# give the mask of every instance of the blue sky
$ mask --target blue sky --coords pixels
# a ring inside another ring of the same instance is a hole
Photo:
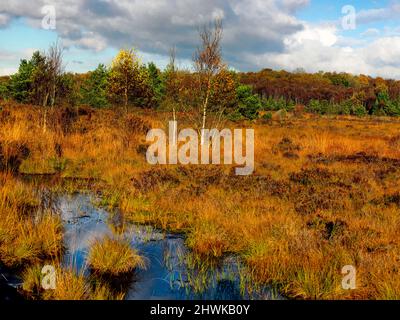
[[[311,1],[310,4],[303,9],[299,11],[298,17],[305,20],[317,22],[327,20],[334,20],[338,18],[341,14],[341,10],[343,6],[350,5],[354,6],[357,11],[375,9],[384,7],[388,7],[390,0],[382,0],[376,1],[372,0],[337,0],[333,1],[325,0],[318,0],[316,1]]]
[[[338,0],[334,1],[324,0],[318,0],[316,1],[311,1],[310,4],[300,11],[297,15],[298,18],[312,23],[324,23],[328,21],[334,21],[343,17],[342,10],[343,7],[349,5],[353,6],[357,12],[365,11],[384,8],[389,8],[391,3],[395,1],[385,0]],[[349,30],[342,32],[348,36],[362,38],[362,34],[367,30],[373,28],[380,30],[382,30],[386,27],[400,27],[400,15],[397,21],[394,18],[393,20],[371,21],[368,23],[359,24],[355,30]]]
[[[64,58],[66,71],[83,72],[94,69],[98,63],[109,64],[119,48],[136,47],[144,62],[154,61],[163,68],[168,60],[169,47],[176,46],[181,67],[190,68],[192,54],[198,42],[196,33],[199,26],[212,20],[216,17],[222,17],[224,25],[224,57],[231,67],[242,71],[269,68],[293,70],[300,67],[310,72],[325,71],[344,71],[382,76],[392,78],[400,78],[400,0],[394,0],[341,0],[337,1],[317,0],[199,0],[158,0],[152,1],[130,0],[33,0],[29,3],[18,0],[9,0],[0,4],[0,75],[15,72],[20,58],[28,58],[34,50],[44,51],[58,39],[65,48]],[[44,30],[41,23],[44,15],[40,10],[46,5],[53,5],[56,13],[56,30]],[[343,30],[341,23],[343,17],[342,7],[352,5],[357,14],[355,30]]]
[[[60,38],[56,31],[46,30],[39,28],[34,28],[29,25],[24,18],[18,18],[13,21],[5,28],[0,29],[0,36],[1,42],[0,47],[0,51],[16,53],[21,53],[24,58],[28,58],[34,50],[46,51],[49,46]],[[85,72],[94,69],[100,63],[109,63],[117,52],[116,48],[110,47],[98,52],[94,50],[87,50],[72,46],[65,50],[64,56],[65,58],[66,70],[76,72]],[[16,66],[11,64],[15,61],[12,59],[10,64],[9,61],[0,61],[0,67],[13,69]]]

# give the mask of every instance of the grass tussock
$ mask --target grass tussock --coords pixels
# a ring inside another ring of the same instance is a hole
[[[0,186],[0,259],[7,267],[14,268],[19,268],[23,266],[36,263],[47,258],[58,256],[62,250],[62,243],[63,229],[61,220],[59,216],[49,210],[41,210],[39,207],[39,197],[32,188],[16,180],[9,174],[0,173],[0,180],[2,183]]]
[[[43,288],[42,283],[44,279],[44,275],[42,272],[42,265],[34,265],[27,268],[22,274],[23,285],[22,288],[22,293],[29,299],[58,300],[123,300],[126,295],[122,292],[117,292],[106,283],[103,283],[89,277],[85,276],[82,272],[78,273],[72,268],[61,268],[59,265],[56,269],[55,288],[45,289]]]
[[[95,242],[91,247],[88,257],[88,263],[93,271],[99,274],[113,276],[119,276],[130,272],[137,268],[143,269],[146,268],[146,263],[144,258],[138,254],[138,252],[130,246],[129,242],[110,238],[111,237],[106,237],[106,238]]]

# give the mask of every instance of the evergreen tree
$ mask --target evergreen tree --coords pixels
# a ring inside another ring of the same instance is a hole
[[[157,67],[152,61],[148,65],[148,70],[150,86],[154,96],[154,102],[155,102],[157,106],[161,103],[165,95],[165,84],[162,78],[162,75],[160,71]]]
[[[32,61],[27,61],[26,59],[22,59],[19,67],[18,72],[11,76],[10,83],[10,94],[16,101],[25,103],[29,102],[31,89],[32,85],[32,77],[34,70],[34,66]]]
[[[39,105],[45,105],[46,101],[45,101],[49,91],[48,84],[49,83],[48,66],[46,56],[37,51],[33,55],[30,61],[33,67],[33,71],[31,75],[30,101],[30,102]]]
[[[9,96],[9,82],[7,78],[5,77],[1,78],[0,79],[0,99],[7,99]]]
[[[251,120],[256,119],[258,116],[259,109],[260,111],[262,107],[261,99],[257,95],[253,94],[251,87],[246,85],[239,85],[236,91],[238,103],[238,112],[244,117]]]
[[[97,68],[92,72],[90,74],[88,79],[84,83],[81,89],[82,99],[82,104],[87,104],[93,107],[106,107],[109,103],[107,97],[107,91],[108,77],[109,73],[107,69],[104,64],[99,64]]]

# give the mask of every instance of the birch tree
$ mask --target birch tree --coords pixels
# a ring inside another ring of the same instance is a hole
[[[177,72],[176,59],[176,49],[174,46],[170,51],[170,59],[165,71],[166,83],[166,98],[168,106],[172,111],[173,120],[174,126],[174,138],[173,142],[176,143],[175,139],[177,132],[176,122],[177,120],[177,109],[179,105],[179,85]]]
[[[63,60],[63,49],[60,44],[57,42],[50,46],[47,56],[47,62],[48,66],[49,78],[50,82],[49,89],[50,106],[53,107],[55,104],[56,99],[57,87],[59,80],[64,71]],[[47,105],[47,98],[44,104]]]
[[[201,40],[201,44],[196,51],[193,58],[195,71],[198,78],[199,95],[201,100],[200,108],[201,120],[201,144],[204,145],[204,131],[206,127],[209,108],[209,103],[212,92],[212,83],[215,76],[225,69],[225,65],[222,60],[221,47],[221,43],[223,31],[222,21],[218,19],[214,22],[214,25],[206,25],[198,32]]]
[[[43,91],[43,105],[44,109],[43,124],[43,131],[45,132],[47,129],[47,119],[48,107],[54,107],[55,103],[56,103],[57,91],[59,84],[60,79],[64,72],[63,57],[63,48],[58,41],[51,45],[46,56],[46,61],[43,65],[43,74],[42,81],[47,90]]]

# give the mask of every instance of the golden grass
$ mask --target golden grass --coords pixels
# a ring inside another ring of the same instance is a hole
[[[274,284],[289,297],[305,299],[395,299],[400,297],[399,257],[400,253],[400,187],[398,183],[400,176],[400,121],[392,119],[338,117],[334,118],[314,117],[294,118],[269,124],[250,123],[242,124],[256,129],[255,153],[256,169],[254,176],[240,178],[232,176],[228,167],[203,166],[199,168],[187,168],[168,166],[158,169],[147,164],[141,147],[145,142],[145,130],[133,130],[144,122],[149,126],[162,127],[167,124],[165,115],[137,110],[125,116],[114,110],[98,110],[74,120],[68,132],[60,133],[62,124],[56,122],[44,135],[40,126],[40,113],[30,107],[21,106],[17,108],[6,108],[12,115],[2,120],[0,128],[0,144],[26,146],[30,151],[30,156],[22,161],[19,171],[33,173],[58,172],[63,177],[95,178],[100,184],[104,204],[121,209],[127,219],[142,223],[150,223],[166,230],[187,233],[187,245],[198,254],[219,257],[227,253],[236,253],[247,263],[248,271],[255,282]],[[36,257],[38,248],[49,247],[38,240],[39,236],[26,230],[32,224],[13,212],[28,211],[36,202],[33,190],[9,176],[3,175],[6,187],[0,185],[0,240],[8,245],[0,245],[0,258],[11,256],[10,264],[18,264],[25,260],[24,252],[16,254],[18,248],[36,248],[27,256]],[[138,258],[129,251],[127,246],[113,243],[103,244],[98,243],[91,259],[95,269],[104,272],[122,272],[132,269]],[[341,267],[349,264],[357,267],[357,290],[341,290]],[[147,187],[138,189],[133,182],[132,177]],[[55,144],[61,145],[62,154],[57,154]],[[36,226],[36,234],[42,234],[41,228]],[[41,245],[21,245],[41,242]],[[57,234],[55,227],[51,227],[52,233]],[[18,230],[25,230],[22,236]],[[51,222],[41,222],[45,226]]]
[[[39,297],[41,290],[42,286],[42,282],[43,276],[41,270],[42,272],[42,267],[39,265],[33,265],[33,266],[26,268],[22,274],[21,279],[22,277],[23,283],[22,288],[23,292],[31,298],[35,298]]]
[[[44,275],[42,273],[42,265],[34,265],[27,268],[22,274],[22,278],[23,282],[22,291],[27,298],[32,299],[57,300],[124,300],[125,294],[121,292],[115,292],[108,284],[93,280],[92,278],[85,275],[81,272],[78,274],[74,268],[62,268],[58,265],[56,268],[55,285],[55,289],[43,289],[42,284]]]
[[[60,217],[47,210],[43,212],[39,210],[38,206],[39,200],[31,188],[15,180],[11,175],[0,173],[0,180],[2,183],[0,186],[0,260],[7,266],[13,268],[21,267],[27,264],[31,264],[39,261],[47,257],[55,257],[62,251],[62,223]]]
[[[83,274],[76,274],[75,270],[70,270],[60,269],[57,273],[56,281],[56,285],[54,290],[46,290],[44,293],[44,299],[53,300],[86,300],[90,299],[90,286],[87,281]]]
[[[88,263],[91,269],[96,273],[112,276],[116,276],[128,273],[137,268],[144,269],[146,265],[145,259],[137,253],[136,249],[132,249],[129,242],[121,240],[113,239],[107,237],[97,241],[91,246],[88,256]]]

